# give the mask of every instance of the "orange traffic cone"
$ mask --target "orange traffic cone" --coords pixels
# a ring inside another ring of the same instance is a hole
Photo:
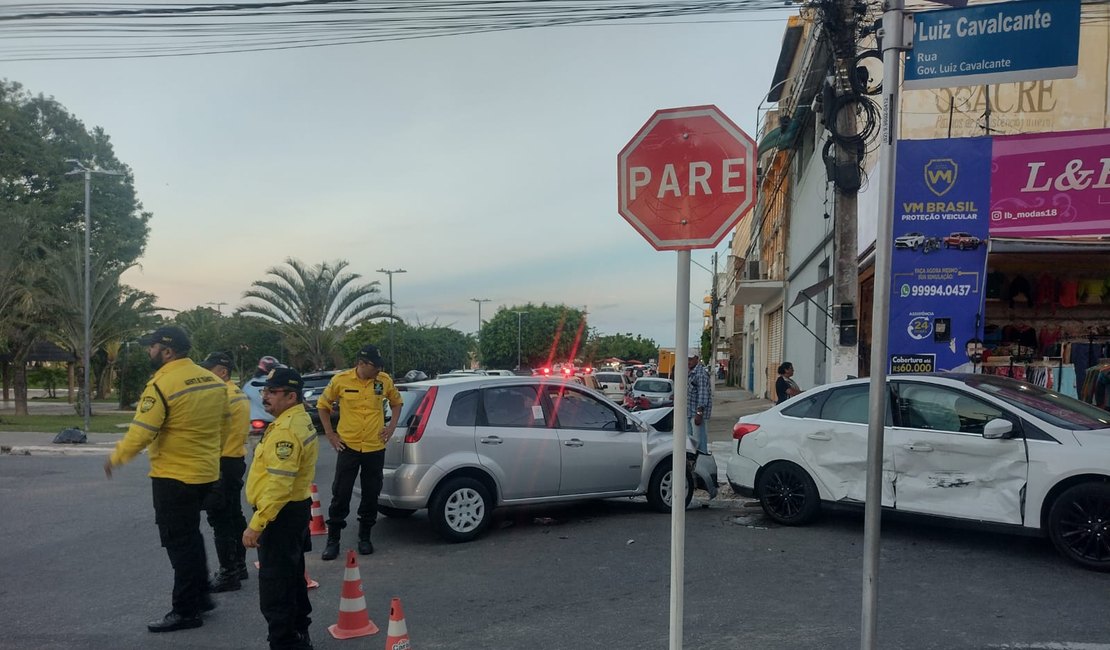
[[[316,581],[310,578],[307,572],[307,567],[304,574],[305,581],[307,589],[313,589],[319,587],[319,583]]]
[[[349,550],[345,569],[337,624],[329,626],[328,630],[335,639],[347,639],[376,634],[380,630],[369,618],[358,567],[355,550]]]
[[[327,534],[327,529],[322,514],[316,485],[314,482],[311,486],[311,495],[312,497],[311,508],[310,535],[314,536]]]
[[[386,650],[411,650],[410,641],[400,599],[395,597],[391,602],[390,616],[387,634],[386,646]]]

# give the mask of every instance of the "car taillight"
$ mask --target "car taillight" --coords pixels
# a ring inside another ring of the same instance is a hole
[[[250,424],[253,431],[260,431],[265,429],[267,425],[266,421],[260,419],[252,420]]]
[[[755,431],[759,428],[760,425],[740,422],[733,426],[733,438],[739,441],[741,439],[746,435]]]
[[[427,423],[438,391],[438,387],[432,386],[428,391],[419,405],[408,428],[405,438],[405,443],[414,443],[420,440],[427,426]]]

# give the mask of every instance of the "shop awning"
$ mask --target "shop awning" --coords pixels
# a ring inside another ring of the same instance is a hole
[[[1013,238],[991,237],[989,243],[991,253],[1074,253],[1091,252],[1089,253],[1110,252],[1110,239],[1077,239],[1019,238]]]
[[[786,285],[784,280],[746,280],[738,283],[736,292],[730,301],[730,305],[764,305],[782,297]]]
[[[795,300],[791,305],[791,309],[806,300],[813,301],[816,296],[826,290],[833,282],[833,277],[828,277],[801,291],[797,294]]]

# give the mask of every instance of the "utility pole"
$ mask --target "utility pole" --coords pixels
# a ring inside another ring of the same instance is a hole
[[[225,302],[206,302],[205,305],[212,305],[216,307],[218,314],[222,316],[222,306],[229,304]]]
[[[718,318],[717,320],[719,299],[718,292],[718,253],[715,251],[713,255],[713,261],[710,316],[711,314],[711,338],[710,359],[707,360],[707,365],[712,379],[716,377],[718,346]],[[710,387],[714,383],[710,381]]]
[[[76,167],[65,175],[83,174],[84,180],[84,318],[83,328],[84,332],[83,359],[83,423],[85,434],[89,433],[91,414],[91,381],[90,376],[91,354],[91,320],[92,316],[91,299],[91,181],[93,173],[115,176],[123,175],[122,172],[90,169],[77,160],[69,158],[66,162]]]
[[[482,319],[481,315],[482,303],[491,301],[487,298],[470,298],[470,301],[478,303],[478,328],[477,332],[478,346],[478,353],[477,358],[480,366],[482,365],[481,348],[481,335]]]
[[[521,366],[521,317],[529,313],[525,311],[514,311],[518,318],[518,359],[516,367],[516,370],[520,370]]]
[[[391,270],[383,269],[378,269],[377,272],[387,274],[389,279],[388,283],[389,299],[389,305],[390,309],[389,314],[390,340],[390,373],[396,374],[397,370],[395,360],[394,317],[393,310],[394,306],[392,286],[392,278],[395,273],[406,273],[407,271],[403,269],[395,269]]]

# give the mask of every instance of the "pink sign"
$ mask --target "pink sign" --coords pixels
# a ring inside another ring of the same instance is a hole
[[[990,235],[998,237],[1046,237],[1110,235],[1110,129],[997,137],[993,139],[991,186]]]

